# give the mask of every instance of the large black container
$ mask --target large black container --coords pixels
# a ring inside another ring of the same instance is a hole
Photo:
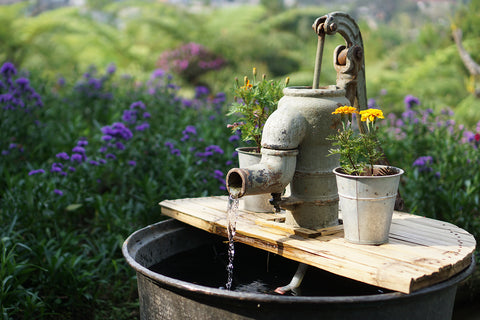
[[[132,234],[123,244],[123,253],[127,261],[137,272],[141,319],[219,319],[223,320],[244,319],[359,319],[416,319],[427,320],[451,319],[457,286],[463,280],[473,272],[474,266],[473,258],[470,267],[448,280],[408,295],[396,292],[365,294],[358,295],[352,286],[352,294],[345,292],[340,295],[328,296],[284,296],[259,293],[229,291],[200,285],[177,279],[151,271],[149,268],[177,254],[201,247],[207,244],[224,240],[216,236],[174,220],[166,220],[139,230]],[[349,288],[352,280],[332,275],[337,283],[345,288]],[[249,262],[253,265],[258,262],[252,260]],[[317,286],[324,285],[321,280]]]

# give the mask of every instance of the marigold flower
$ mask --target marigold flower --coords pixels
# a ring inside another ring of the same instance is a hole
[[[348,114],[346,115],[357,113],[357,114],[359,113],[355,107],[349,106],[341,106],[343,107],[339,107],[331,114]]]
[[[368,120],[372,122],[376,120],[377,118],[384,119],[384,116],[382,110],[378,109],[367,109],[359,112],[361,116],[361,121],[366,121]]]
[[[253,85],[251,84],[249,79],[245,76],[244,79],[244,84],[245,84],[242,88],[242,89],[247,90],[253,87]]]

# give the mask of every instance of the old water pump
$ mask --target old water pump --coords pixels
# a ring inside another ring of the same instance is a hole
[[[338,106],[351,105],[361,110],[366,108],[366,97],[363,44],[359,28],[356,23],[348,14],[341,12],[334,12],[317,19],[312,26],[318,36],[318,45],[315,66],[313,87],[289,87],[284,89],[284,96],[279,102],[277,110],[269,117],[263,129],[262,142],[262,158],[259,164],[244,168],[233,168],[228,172],[226,182],[229,193],[236,197],[266,193],[271,193],[273,197],[271,202],[279,212],[280,208],[286,209],[286,226],[314,229],[332,226],[338,224],[338,197],[335,179],[332,170],[340,164],[337,156],[327,157],[332,143],[325,138],[336,133],[332,113]],[[337,74],[336,84],[319,88],[319,81],[325,37],[336,33],[341,34],[347,43],[335,48],[333,61]]]

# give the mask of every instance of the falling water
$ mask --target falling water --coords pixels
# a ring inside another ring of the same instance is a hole
[[[228,249],[227,282],[225,286],[227,290],[231,290],[232,283],[233,279],[233,263],[235,251],[234,250],[234,239],[236,231],[236,223],[238,215],[239,200],[237,196],[230,194],[228,202],[227,215],[227,223],[228,245]]]

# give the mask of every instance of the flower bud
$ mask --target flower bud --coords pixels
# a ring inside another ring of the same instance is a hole
[[[257,74],[257,70],[255,66],[253,69],[253,72],[254,78]]]
[[[289,85],[288,84],[290,80],[289,76],[288,78],[287,76],[285,80],[285,85]]]
[[[246,75],[244,78],[244,85],[246,86],[248,83],[248,78]]]

